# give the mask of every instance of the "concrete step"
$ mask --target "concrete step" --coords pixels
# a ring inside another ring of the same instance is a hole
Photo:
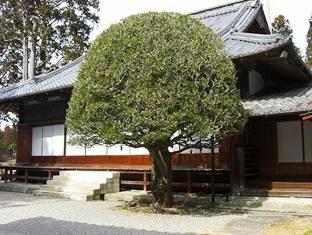
[[[40,190],[52,191],[57,192],[66,192],[75,193],[90,194],[99,194],[101,193],[101,189],[100,188],[88,187],[78,187],[62,186],[46,185],[42,185],[40,188]]]
[[[264,189],[258,189],[246,188],[246,189],[242,191],[241,195],[244,196],[250,196],[273,197],[295,197],[312,198],[312,190],[306,189],[298,189],[284,190],[276,189],[272,190]]]
[[[48,180],[46,185],[43,186],[38,190],[34,192],[34,195],[39,196],[43,196],[55,198],[65,198],[75,200],[99,200],[103,194],[111,193],[120,191],[120,174],[112,172],[98,171],[60,171],[59,175],[54,176],[52,180]]]
[[[73,181],[63,180],[51,179],[53,180],[49,180],[45,183],[48,185],[63,186],[71,186],[76,187],[80,186],[91,187],[97,187],[101,185],[102,184],[91,182],[83,182]]]
[[[100,195],[96,196],[86,194],[78,193],[63,192],[59,192],[43,190],[40,189],[33,192],[33,195],[36,196],[42,196],[50,198],[67,199],[79,201],[87,201],[98,200],[100,199]]]
[[[112,178],[98,177],[96,178],[84,176],[68,176],[58,175],[53,177],[53,180],[67,181],[83,183],[103,183],[112,182],[113,180]],[[113,179],[116,181],[117,181],[117,178]]]
[[[40,186],[42,185],[36,184],[32,184],[28,183],[28,184],[16,182],[0,182],[0,191],[15,192],[21,193],[32,194],[33,191],[40,189]]]
[[[60,174],[62,176],[69,176],[74,177],[76,176],[80,178],[82,177],[82,178],[86,176],[96,177],[113,178],[120,177],[120,174],[115,172],[105,171],[61,171]]]
[[[308,189],[312,190],[312,183],[310,182],[288,182],[270,181],[248,181],[247,184],[248,188],[260,188],[273,189],[271,190],[278,189],[289,189],[293,190],[302,189]]]

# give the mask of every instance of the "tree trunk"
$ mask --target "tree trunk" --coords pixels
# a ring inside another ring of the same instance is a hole
[[[36,35],[37,33],[36,22],[33,23],[33,28],[30,43],[30,53],[29,70],[29,79],[33,79],[35,75],[36,59],[35,60],[36,54]]]
[[[214,203],[215,203],[215,151],[214,153],[215,149],[215,141],[214,136],[211,136],[211,202]]]
[[[160,149],[154,148],[156,149],[150,149],[149,151],[151,155],[152,159],[152,192],[155,199],[160,205],[161,207],[165,208],[169,208],[173,206],[172,182],[172,175],[171,162],[172,156],[168,149],[169,148]]]
[[[23,15],[23,40],[22,38],[23,42],[23,80],[27,80],[28,78],[28,43],[27,26],[27,15],[25,12]]]

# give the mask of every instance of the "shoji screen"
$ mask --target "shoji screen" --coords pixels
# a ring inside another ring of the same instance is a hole
[[[32,129],[32,155],[35,156],[41,156],[42,154],[42,127],[36,127]]]
[[[32,141],[32,155],[35,156],[59,156],[64,155],[64,125],[53,125],[49,126],[37,127],[33,128]]]

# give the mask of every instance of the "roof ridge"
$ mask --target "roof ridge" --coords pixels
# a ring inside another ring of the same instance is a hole
[[[24,85],[28,83],[29,83],[30,80],[20,80],[19,82],[10,84],[6,87],[4,87],[0,88],[1,90],[1,92],[7,92],[12,90],[22,85]]]
[[[222,29],[219,33],[222,38],[226,33],[230,33],[230,34],[232,33],[231,30],[233,27],[241,17],[246,9],[247,9],[247,4],[245,3],[244,5],[240,7],[232,21],[233,22],[231,22]]]
[[[235,1],[223,4],[218,5],[213,7],[207,8],[206,8],[192,12],[187,13],[187,15],[193,15],[201,13],[208,11],[214,10],[228,6],[234,5],[239,3],[248,2],[259,2],[259,0],[237,0]]]
[[[230,37],[230,39],[238,40],[243,41],[260,43],[262,44],[273,43],[281,41],[287,41],[291,39],[291,36],[285,36],[281,34],[259,34],[240,32],[233,32]]]
[[[34,76],[35,83],[36,82],[39,80],[41,80],[45,78],[45,77],[49,77],[50,76],[55,75],[69,68],[70,68],[83,61],[84,55],[81,56],[74,60],[54,70],[50,72],[41,74],[36,76]]]
[[[37,83],[52,75],[55,75],[65,70],[74,66],[82,61],[84,57],[84,54],[73,61],[69,62],[69,63],[58,68],[48,73],[45,73],[40,75],[34,76],[34,79],[32,79],[22,80],[16,83],[12,84],[11,84],[7,87],[0,88],[1,90],[1,92],[8,92],[21,86],[33,83]]]

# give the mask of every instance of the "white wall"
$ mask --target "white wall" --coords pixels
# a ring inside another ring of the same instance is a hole
[[[302,162],[303,160],[302,142],[301,127],[301,121],[288,121],[286,122],[278,122],[277,124],[278,140],[278,150],[279,162]]]
[[[71,134],[69,129],[67,129],[66,142],[66,156],[85,156],[86,152],[86,151],[85,147],[82,147],[77,145],[73,145],[69,144]]]
[[[249,95],[252,95],[260,91],[265,88],[265,81],[262,77],[261,74],[254,70],[253,70],[249,72]]]

